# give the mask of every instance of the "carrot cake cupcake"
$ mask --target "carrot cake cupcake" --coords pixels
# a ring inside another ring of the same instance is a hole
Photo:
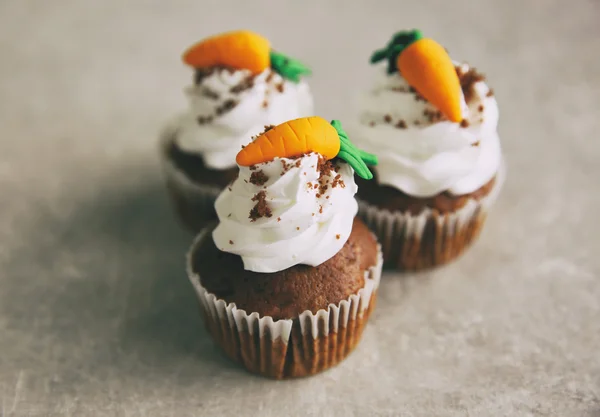
[[[235,161],[236,154],[251,136],[261,132],[265,125],[276,124],[295,118],[312,115],[313,109],[312,97],[308,86],[301,78],[311,71],[299,62],[271,49],[269,41],[260,35],[249,31],[238,31],[221,34],[204,40],[190,47],[183,55],[183,62],[194,69],[193,84],[185,89],[189,102],[189,110],[170,123],[161,135],[161,153],[168,188],[180,218],[189,229],[197,232],[208,220],[216,219],[213,204],[218,193],[235,178],[238,171]]]
[[[269,129],[238,153],[239,177],[220,193],[215,205],[219,222],[203,229],[188,253],[188,273],[200,300],[207,329],[224,352],[252,372],[277,379],[306,376],[325,370],[343,360],[359,342],[365,324],[374,306],[382,264],[381,254],[375,237],[355,215],[358,210],[354,172],[365,178],[372,177],[365,163],[374,164],[377,159],[353,147],[337,121],[330,123],[318,116],[293,120]]]
[[[379,158],[378,166],[374,169],[375,180],[359,184],[360,215],[369,227],[375,231],[382,245],[386,264],[405,270],[417,270],[445,263],[455,258],[476,239],[485,221],[487,214],[501,187],[504,175],[500,143],[497,131],[498,109],[492,89],[486,84],[484,76],[467,64],[453,62],[443,47],[433,40],[425,38],[417,30],[397,33],[385,48],[374,52],[371,63],[387,62],[379,81],[362,100],[358,123],[351,132],[356,143]]]

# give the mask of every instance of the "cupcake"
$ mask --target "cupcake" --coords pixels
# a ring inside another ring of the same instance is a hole
[[[373,181],[359,183],[358,197],[361,217],[376,234],[382,246],[386,265],[403,270],[417,270],[442,264],[454,259],[479,236],[489,210],[501,189],[504,173],[500,143],[497,131],[498,107],[492,90],[478,71],[466,64],[452,61],[443,47],[433,40],[424,38],[419,31],[397,33],[385,48],[374,52],[370,62],[375,63],[385,60],[387,64],[374,88],[367,93],[361,102],[359,118],[352,132],[355,142],[367,151],[376,154],[379,160]]]
[[[200,300],[206,326],[210,334],[227,355],[254,373],[277,379],[307,376],[325,370],[343,360],[356,346],[375,303],[382,265],[381,253],[375,237],[356,215],[359,207],[354,197],[357,189],[353,172],[368,178],[370,173],[364,162],[375,163],[373,156],[357,150],[348,140],[337,120],[330,124],[317,116],[293,120],[271,128],[257,138],[238,154],[239,175],[233,183],[222,191],[215,203],[218,222],[203,229],[195,240],[188,254],[188,273]]]
[[[276,124],[299,117],[312,115],[313,110],[312,97],[308,86],[301,77],[311,72],[299,62],[271,49],[269,41],[256,33],[245,31],[236,31],[215,36],[204,40],[190,47],[183,55],[183,62],[194,69],[193,84],[184,90],[189,100],[189,110],[169,123],[161,135],[161,155],[168,188],[176,209],[183,224],[193,231],[198,231],[209,221],[216,218],[214,211],[214,202],[220,191],[236,178],[238,170],[235,161],[236,154],[252,135],[260,133],[266,125]]]

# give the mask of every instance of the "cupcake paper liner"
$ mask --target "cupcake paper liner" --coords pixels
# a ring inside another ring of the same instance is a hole
[[[204,230],[195,240],[188,254],[187,269],[189,277],[199,298],[206,328],[217,343],[230,358],[242,364],[251,372],[278,379],[308,376],[325,370],[335,365],[345,358],[359,342],[365,325],[375,304],[383,262],[381,248],[378,246],[378,263],[365,272],[365,286],[355,294],[335,305],[331,303],[326,310],[322,309],[314,313],[308,310],[303,312],[297,318],[274,320],[269,316],[261,316],[256,312],[249,313],[236,307],[235,303],[230,303],[218,298],[203,287],[199,276],[192,271],[192,255],[206,234]]]
[[[382,248],[385,265],[407,271],[416,271],[444,264],[457,258],[478,237],[485,222],[489,210],[497,198],[505,178],[505,168],[503,163],[496,177],[496,183],[488,195],[479,200],[470,199],[464,207],[450,213],[440,213],[436,210],[426,209],[418,215],[413,215],[407,212],[392,212],[381,209],[364,201],[359,200],[359,216],[371,230],[375,233]]]
[[[221,191],[221,188],[214,186],[195,183],[188,178],[170,159],[167,151],[174,137],[175,129],[174,125],[170,125],[161,133],[160,144],[160,148],[161,157],[166,184],[168,191],[180,221],[185,227],[193,232],[199,232],[206,223],[217,218],[214,206],[215,201]]]

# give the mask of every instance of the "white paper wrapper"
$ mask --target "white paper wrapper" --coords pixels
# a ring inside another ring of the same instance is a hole
[[[479,201],[472,199],[463,207],[455,212],[443,214],[430,209],[426,209],[418,215],[412,215],[407,212],[392,212],[378,208],[363,201],[359,200],[359,216],[376,235],[382,247],[385,264],[401,270],[420,270],[449,262],[459,256],[478,236],[483,226],[489,210],[497,198],[504,182],[506,173],[503,163],[497,175],[494,186],[490,193]]]
[[[200,278],[192,269],[192,255],[202,240],[208,236],[205,229],[196,237],[187,257],[187,272],[200,300],[206,327],[216,341],[230,357],[244,365],[249,371],[277,379],[306,376],[325,370],[336,364],[348,355],[359,341],[364,326],[375,304],[376,296],[380,280],[383,260],[381,251],[378,247],[378,263],[365,272],[365,286],[355,294],[335,305],[331,303],[327,310],[321,309],[314,314],[307,310],[300,314],[298,318],[275,320],[269,316],[260,317],[256,312],[249,313],[236,307],[235,303],[228,303],[207,291],[201,284]]]
[[[180,219],[184,226],[194,232],[199,232],[206,223],[217,218],[214,206],[215,201],[221,191],[219,187],[195,183],[188,178],[171,160],[168,156],[168,148],[174,139],[175,129],[174,123],[170,123],[162,132],[160,138],[160,154],[167,187],[172,200]]]

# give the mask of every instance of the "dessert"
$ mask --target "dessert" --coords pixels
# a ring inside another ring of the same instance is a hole
[[[469,65],[452,61],[443,47],[433,40],[423,38],[419,30],[397,33],[386,47],[373,53],[371,61],[375,63],[386,60],[387,64],[374,88],[365,95],[358,120],[351,133],[356,143],[379,158],[378,166],[374,170],[375,180],[359,184],[360,216],[377,235],[382,246],[386,264],[404,270],[417,270],[445,263],[455,258],[475,240],[502,185],[504,174],[500,143],[497,131],[498,111],[496,100],[483,75]]]
[[[302,80],[302,76],[311,72],[298,61],[272,50],[269,41],[260,35],[249,31],[234,31],[208,38],[190,47],[183,55],[183,62],[194,69],[194,83],[184,90],[189,100],[189,109],[169,123],[161,134],[161,153],[168,189],[182,222],[193,231],[197,231],[209,220],[216,219],[213,204],[220,191],[235,179],[238,170],[235,161],[236,154],[251,136],[261,132],[265,125],[276,124],[299,117],[312,115],[313,108],[312,97],[307,84]]]
[[[207,329],[220,347],[233,359],[243,364],[249,371],[277,379],[306,376],[322,371],[338,363],[349,354],[359,341],[365,324],[374,306],[382,265],[381,254],[375,237],[355,215],[359,208],[354,197],[357,187],[354,180],[354,170],[367,179],[371,175],[365,163],[374,164],[377,159],[353,147],[337,121],[330,123],[318,116],[293,120],[269,129],[238,153],[239,177],[220,193],[215,204],[219,222],[203,229],[195,240],[188,254],[188,273],[200,300]]]

